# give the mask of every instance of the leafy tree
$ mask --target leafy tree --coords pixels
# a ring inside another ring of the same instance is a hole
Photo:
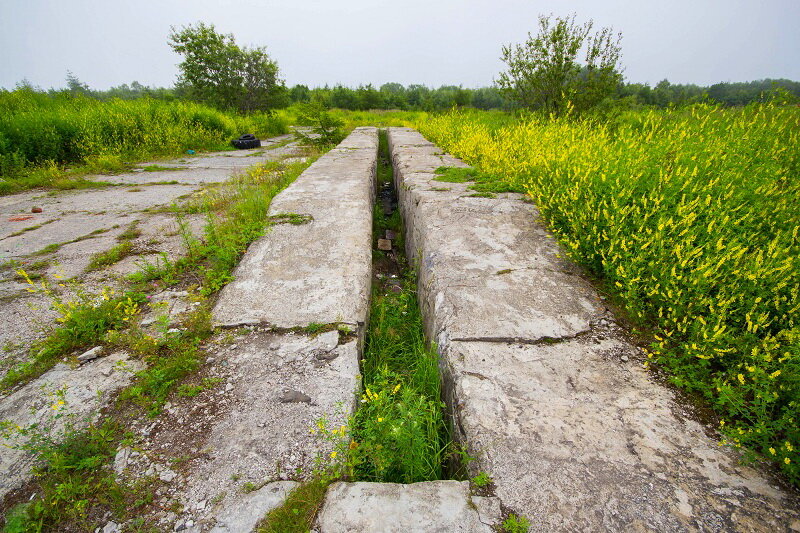
[[[79,94],[87,95],[91,95],[91,92],[87,84],[80,81],[78,77],[68,70],[66,78],[67,86],[68,91],[74,95]]]
[[[561,114],[568,110],[568,102],[577,111],[587,110],[614,93],[622,77],[618,69],[621,35],[613,33],[612,28],[603,28],[592,34],[593,20],[578,26],[574,15],[567,17],[539,16],[539,30],[535,37],[529,33],[527,41],[523,44],[503,46],[501,59],[508,65],[508,70],[500,74],[498,84],[509,97],[526,107]],[[578,59],[582,52],[583,60]]]
[[[298,104],[298,124],[307,127],[304,129],[295,129],[295,136],[299,141],[305,144],[321,147],[329,147],[334,146],[341,142],[345,136],[342,130],[344,122],[329,113],[322,103],[316,102]]]
[[[184,60],[179,64],[180,72],[178,87],[188,98],[224,109],[236,109],[244,112],[286,106],[289,100],[287,88],[278,77],[278,64],[269,57],[264,47],[250,48],[237,46],[232,34],[225,35],[217,33],[213,25],[207,25],[201,22],[195,26],[189,25],[178,31],[173,27],[168,41],[174,51],[184,56]]]
[[[290,98],[292,102],[308,102],[311,96],[311,92],[308,86],[300,84],[293,86],[290,92]]]

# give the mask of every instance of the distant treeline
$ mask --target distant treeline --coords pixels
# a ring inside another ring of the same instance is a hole
[[[351,88],[340,85],[311,88],[300,84],[289,87],[282,86],[275,103],[277,107],[287,107],[292,104],[306,102],[319,102],[329,107],[352,110],[388,109],[433,111],[449,109],[455,107],[472,107],[480,109],[514,110],[517,105],[505,97],[500,89],[493,87],[475,88],[464,88],[460,86],[444,86],[433,88],[417,84],[405,86],[399,83],[386,83],[377,88],[371,84]],[[764,99],[776,89],[780,89],[800,100],[800,82],[784,79],[766,79],[748,82],[723,82],[708,86],[689,84],[672,84],[666,79],[653,86],[637,83],[624,83],[619,85],[613,99],[634,106],[652,106],[662,108],[702,102],[714,102],[727,106],[740,106]],[[147,97],[162,100],[181,100],[187,97],[179,88],[158,88],[145,86],[136,81],[104,90],[93,90],[70,73],[67,78],[67,89],[49,89],[48,94],[78,93],[101,100],[121,99],[129,100]],[[18,87],[42,93],[46,92],[23,81]]]

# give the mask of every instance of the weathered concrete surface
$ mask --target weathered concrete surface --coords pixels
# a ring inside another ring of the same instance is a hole
[[[320,533],[344,533],[353,532],[376,533],[405,533],[412,532],[427,533],[482,532],[491,533],[501,521],[500,505],[496,498],[471,496],[468,482],[448,481],[437,481],[411,484],[369,483],[334,483],[328,490],[325,502],[318,516],[317,527]]]
[[[31,191],[0,197],[0,314],[3,318],[0,330],[0,377],[6,372],[8,365],[26,358],[28,346],[40,336],[42,327],[53,323],[54,314],[47,311],[51,303],[40,294],[32,295],[25,291],[29,287],[14,273],[19,267],[34,273],[30,267],[40,264],[34,271],[53,280],[80,279],[89,292],[96,292],[106,285],[114,286],[119,278],[140,269],[141,263],[157,264],[165,255],[172,261],[186,253],[185,244],[174,215],[166,208],[201,190],[210,182],[223,182],[235,175],[242,167],[302,154],[304,150],[295,143],[281,144],[290,138],[283,135],[275,140],[266,140],[262,149],[222,152],[222,156],[212,154],[179,160],[152,162],[164,167],[180,167],[176,171],[135,172],[106,176],[95,176],[89,179],[127,184],[123,186],[71,191]],[[119,243],[118,238],[133,225],[140,235],[131,241],[133,245],[130,255],[118,263],[87,274],[86,270],[95,254],[107,251]],[[185,215],[182,221],[193,235],[200,235],[207,219],[202,215]],[[212,168],[202,164],[207,158],[236,159],[237,164]],[[178,184],[155,184],[164,181],[178,181]],[[33,207],[41,208],[41,213],[31,213]],[[195,167],[185,165],[190,160],[195,161]],[[142,169],[151,163],[141,163]]]
[[[216,525],[211,529],[211,533],[237,533],[253,531],[258,522],[271,510],[281,505],[291,491],[300,484],[292,481],[280,481],[267,484],[258,490],[248,494],[241,498],[241,502],[225,510],[216,517]]]
[[[377,130],[373,128],[357,128],[340,145],[316,161],[292,184],[273,199],[269,214],[293,213],[312,216],[312,221],[302,225],[280,224],[273,227],[269,233],[251,245],[234,273],[235,280],[223,289],[214,310],[214,321],[217,325],[234,326],[248,324],[266,324],[280,328],[302,327],[312,323],[344,323],[356,328],[365,323],[368,311],[371,276],[371,234],[372,206],[377,155]]]
[[[76,428],[85,427],[102,407],[113,392],[129,383],[134,373],[142,368],[142,364],[123,353],[114,353],[108,356],[92,360],[74,369],[62,363],[35,380],[0,400],[0,421],[8,421],[13,425],[25,429],[37,423],[41,432],[49,432],[52,437],[57,437],[65,428],[68,421]],[[34,459],[30,453],[16,447],[24,443],[25,438],[20,436],[12,429],[8,438],[0,436],[0,499],[21,485],[29,478]]]
[[[197,530],[228,527],[219,531],[250,531],[232,525],[262,518],[267,510],[260,514],[251,506],[253,495],[242,490],[247,483],[255,487],[280,481],[305,479],[315,468],[318,460],[327,461],[333,445],[316,432],[318,419],[326,418],[330,428],[340,428],[354,408],[358,383],[358,343],[353,339],[340,339],[336,330],[315,336],[255,330],[237,337],[234,343],[214,346],[208,352],[207,376],[220,380],[220,385],[205,395],[168,405],[163,414],[154,421],[147,421],[143,453],[168,465],[168,457],[197,457],[179,469],[179,476],[159,495],[169,501],[178,501],[185,512],[174,519],[180,522],[192,522]],[[132,479],[143,473],[130,472]],[[281,502],[286,491],[281,490],[279,495]]]
[[[429,336],[438,342],[447,400],[453,411],[456,437],[466,442],[477,461],[470,466],[492,476],[502,503],[529,517],[535,531],[633,530],[638,531],[727,531],[800,530],[800,509],[796,492],[782,488],[763,472],[739,465],[738,455],[708,436],[703,427],[686,416],[670,390],[655,382],[640,366],[638,350],[628,342],[592,289],[573,266],[558,257],[558,246],[538,222],[538,211],[518,195],[504,194],[495,199],[469,197],[464,185],[432,181],[435,168],[444,165],[437,149],[412,130],[391,128],[389,138],[407,234],[407,254],[420,259],[419,294]]]

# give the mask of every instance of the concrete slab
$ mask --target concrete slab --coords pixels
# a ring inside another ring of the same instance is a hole
[[[499,525],[501,518],[498,505],[492,505],[484,498],[471,496],[468,482],[450,481],[436,481],[411,484],[369,483],[335,483],[331,485],[326,496],[326,500],[318,516],[317,527],[320,533],[341,533],[352,532],[375,533],[401,533],[418,532],[423,533],[484,532],[489,533],[496,530],[491,526]]]
[[[222,290],[213,313],[216,325],[232,326],[248,324],[268,324],[280,328],[302,327],[314,323],[346,323],[356,327],[366,323],[371,279],[371,238],[372,208],[377,151],[377,130],[373,128],[356,128],[343,143],[316,161],[301,176],[274,199],[269,214],[294,213],[312,216],[312,221],[303,225],[280,224],[272,227],[269,233],[251,245],[234,273],[235,279]]]
[[[653,380],[639,365],[639,352],[614,325],[613,317],[576,268],[558,257],[559,247],[538,221],[538,212],[515,194],[496,199],[470,198],[459,185],[433,181],[437,151],[413,130],[392,128],[388,134],[407,234],[407,254],[420,258],[419,295],[428,334],[438,342],[445,395],[454,417],[455,437],[468,445],[474,472],[485,471],[492,477],[503,504],[530,518],[534,531],[588,531],[607,530],[664,531],[709,530],[713,531],[800,530],[800,500],[795,492],[785,488],[764,471],[739,465],[739,455],[707,435],[708,430],[686,415],[670,390]],[[432,191],[433,187],[453,185],[450,191]]]
[[[99,358],[73,369],[64,364],[59,364],[40,377],[0,400],[0,419],[24,428],[37,424],[40,431],[48,432],[56,438],[70,422],[77,429],[86,427],[115,391],[129,383],[134,372],[143,368],[142,362],[129,358],[125,353],[114,353],[106,357]],[[30,453],[16,447],[24,442],[24,438],[17,437],[12,430],[10,437],[0,436],[2,451],[0,455],[0,498],[22,485],[29,477],[35,459]],[[63,390],[63,394],[57,394],[58,390]]]
[[[260,489],[246,495],[235,505],[225,509],[216,516],[216,525],[210,529],[211,533],[239,533],[253,531],[260,520],[271,510],[282,505],[289,493],[300,485],[297,481],[278,481],[266,485]]]
[[[151,456],[197,456],[181,473],[179,480],[170,484],[163,497],[180,503],[184,511],[178,521],[191,521],[204,530],[217,527],[222,531],[251,531],[231,525],[261,519],[268,509],[258,515],[252,496],[242,489],[247,484],[255,488],[281,481],[303,481],[321,464],[327,464],[333,445],[318,433],[317,421],[324,417],[332,430],[341,427],[353,411],[357,399],[359,349],[355,339],[340,345],[338,331],[314,336],[256,330],[237,338],[233,344],[216,346],[206,354],[211,362],[208,376],[222,381],[218,391],[175,405],[168,405],[162,415],[148,428],[144,450]],[[281,489],[280,493],[261,502],[273,506],[282,503],[286,491]]]

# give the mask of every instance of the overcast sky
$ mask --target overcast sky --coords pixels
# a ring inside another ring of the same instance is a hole
[[[0,87],[12,88],[23,78],[43,88],[62,87],[68,69],[93,88],[103,89],[135,80],[150,86],[171,86],[175,81],[179,59],[166,44],[170,28],[200,21],[214,24],[222,33],[233,33],[239,45],[264,46],[279,65],[287,84],[325,85],[397,82],[473,87],[490,85],[504,66],[499,59],[502,44],[522,42],[536,27],[537,14],[565,15],[576,11],[579,21],[594,20],[597,26],[611,26],[623,34],[622,59],[626,80],[654,84],[665,78],[674,83],[706,84],[780,77],[800,80],[800,0],[588,0],[570,1],[504,0],[108,0],[0,0]]]

